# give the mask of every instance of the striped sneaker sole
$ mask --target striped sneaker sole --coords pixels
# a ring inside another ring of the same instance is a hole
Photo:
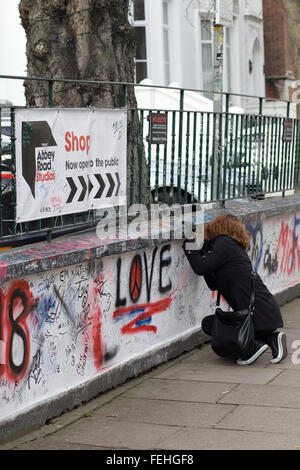
[[[278,339],[277,338],[279,351],[278,356],[270,361],[273,364],[275,364],[286,358],[288,353],[287,346],[286,333],[282,332],[279,332]]]

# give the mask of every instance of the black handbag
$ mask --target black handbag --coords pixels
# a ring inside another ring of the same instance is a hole
[[[255,307],[255,292],[256,272],[252,270],[252,289],[249,308],[231,312],[225,312],[219,307],[220,303],[220,293],[218,290],[218,296],[212,332],[211,347],[216,354],[222,357],[230,358],[235,360],[240,359],[246,359],[251,356],[254,346],[255,334],[253,320],[253,315]]]

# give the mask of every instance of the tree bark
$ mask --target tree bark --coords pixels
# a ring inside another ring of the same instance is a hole
[[[19,6],[20,17],[27,36],[27,76],[37,77],[134,83],[134,57],[135,43],[134,30],[128,22],[128,0],[21,0]],[[70,107],[85,107],[89,106],[114,108],[122,106],[122,86],[53,82],[53,106]],[[44,107],[48,105],[48,83],[40,81],[24,81],[27,106]],[[135,178],[133,202],[137,202],[137,174],[141,171],[145,183],[147,172],[145,158],[141,169],[138,165],[139,122],[135,112],[134,131],[134,168]],[[130,112],[128,112],[127,186],[129,190],[131,147],[131,131]],[[127,86],[127,108],[137,108],[134,87]]]

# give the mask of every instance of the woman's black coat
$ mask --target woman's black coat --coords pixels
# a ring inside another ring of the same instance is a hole
[[[233,310],[244,309],[249,307],[252,285],[252,266],[249,258],[243,247],[232,238],[227,236],[222,235],[213,240],[206,241],[201,250],[187,251],[184,243],[183,248],[193,270],[196,274],[204,276],[206,283],[211,290],[220,290],[222,295]],[[263,282],[258,274],[256,275],[254,322],[255,330],[272,331],[283,326],[283,323],[280,309],[275,299]]]

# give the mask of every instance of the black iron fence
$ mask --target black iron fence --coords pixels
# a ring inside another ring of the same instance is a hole
[[[135,202],[146,202],[147,207],[154,203],[183,204],[196,202],[207,203],[243,197],[264,198],[266,194],[289,191],[293,189],[299,176],[299,143],[298,120],[290,117],[290,102],[285,102],[285,116],[268,115],[264,107],[267,99],[259,97],[245,97],[257,101],[257,111],[252,113],[242,113],[230,112],[230,98],[244,95],[224,94],[223,112],[206,111],[185,109],[185,95],[188,91],[202,94],[202,90],[187,90],[176,88],[158,87],[167,90],[177,91],[179,107],[171,109],[145,109],[127,107],[127,93],[129,87],[143,86],[117,82],[112,83],[83,80],[73,80],[4,76],[0,75],[0,79],[36,80],[45,81],[48,107],[53,107],[53,85],[56,81],[118,87],[121,94],[121,107],[126,108],[129,122],[127,157],[129,174],[127,192],[128,204]],[[98,219],[96,210],[21,223],[16,222],[16,189],[15,140],[15,106],[0,107],[1,127],[0,220],[0,243],[11,245],[15,240],[38,239],[42,236],[50,236],[80,229],[96,224]],[[146,173],[141,170],[146,163]],[[137,121],[139,128],[137,133],[135,127]]]

